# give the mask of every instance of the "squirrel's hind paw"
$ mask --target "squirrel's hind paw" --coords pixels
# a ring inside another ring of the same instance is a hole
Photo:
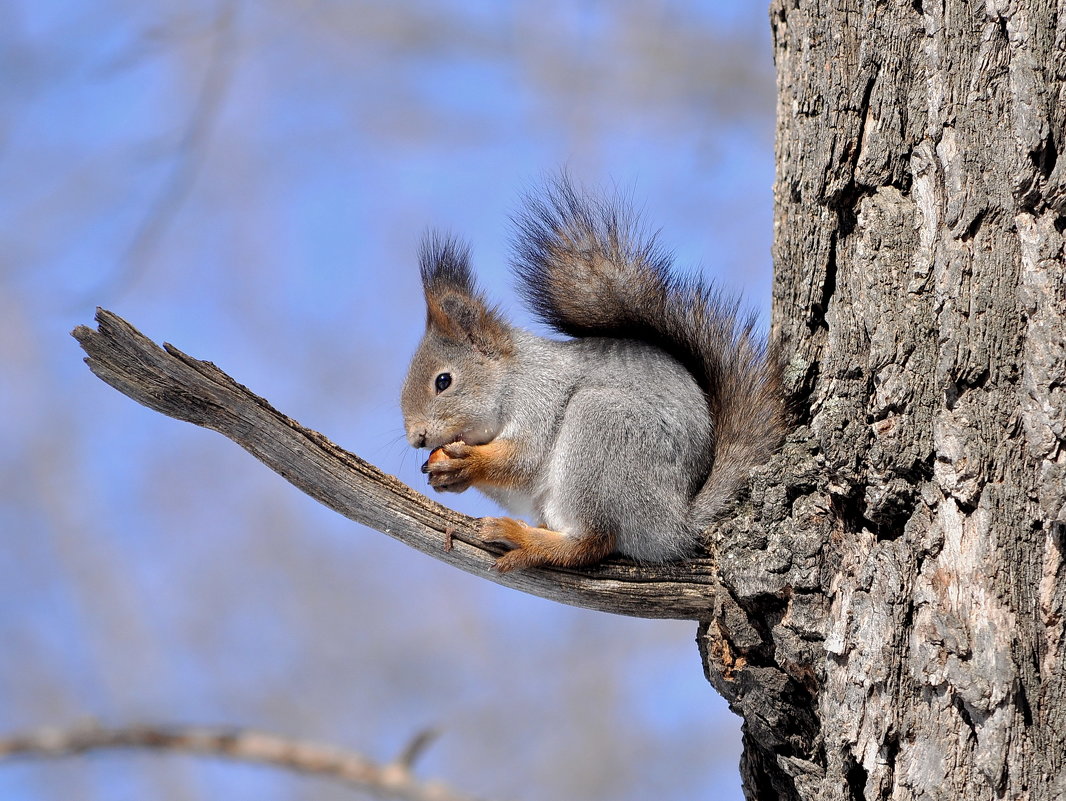
[[[513,570],[527,568],[545,564],[545,559],[536,556],[526,549],[518,548],[508,552],[497,559],[494,565],[494,569],[501,573],[511,572]]]
[[[525,542],[525,530],[531,528],[526,524],[520,521],[505,517],[487,517],[481,519],[480,535],[482,540],[488,543],[508,545],[513,548],[520,548]]]
[[[504,573],[544,563],[544,559],[538,556],[531,550],[524,547],[530,527],[523,522],[504,517],[498,518],[489,517],[482,519],[480,533],[482,540],[487,543],[506,545],[513,548],[496,560],[494,567],[498,572]]]
[[[509,518],[483,518],[481,522],[481,537],[486,542],[510,545],[514,548],[496,561],[496,569],[502,572],[523,568],[545,565],[564,567],[581,567],[597,563],[614,549],[614,536],[590,534],[575,538],[553,530],[533,527]]]

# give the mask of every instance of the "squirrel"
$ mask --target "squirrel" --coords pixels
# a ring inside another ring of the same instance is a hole
[[[701,280],[671,275],[671,258],[623,202],[612,202],[580,192],[565,175],[528,197],[516,218],[512,265],[521,292],[540,319],[570,339],[549,339],[511,325],[483,296],[471,272],[469,247],[450,237],[428,233],[418,257],[427,311],[426,328],[402,387],[401,406],[408,443],[433,452],[422,468],[434,490],[460,492],[472,486],[535,526],[506,517],[485,517],[481,523],[482,540],[511,547],[494,564],[500,572],[538,566],[579,567],[592,565],[615,551],[640,563],[664,563],[697,554],[705,528],[721,517],[747,481],[751,469],[765,462],[780,444],[784,427],[780,363],[772,349],[754,335],[754,315],[738,319],[738,305]]]

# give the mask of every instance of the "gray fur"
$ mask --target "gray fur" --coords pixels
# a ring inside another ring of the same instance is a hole
[[[505,407],[512,411],[499,436],[513,439],[537,432],[524,452],[531,480],[522,493],[486,491],[514,514],[532,511],[534,522],[576,537],[595,530],[614,533],[618,551],[639,561],[662,562],[692,554],[698,538],[688,522],[688,507],[711,463],[711,430],[701,390],[687,371],[660,351],[639,342],[598,338],[558,342],[518,331]]]
[[[694,529],[701,530],[721,516],[744,485],[752,468],[765,462],[781,441],[784,425],[779,358],[753,335],[754,318],[737,314],[739,304],[724,297],[713,285],[671,273],[671,255],[659,245],[656,235],[647,235],[633,212],[622,202],[612,203],[580,192],[564,174],[539,193],[528,197],[525,209],[515,218],[518,231],[513,266],[522,291],[534,310],[551,326],[572,337],[605,337],[638,339],[671,355],[689,371],[706,395],[705,405],[714,426],[714,467],[693,503],[690,517]]]
[[[652,241],[640,239],[635,224],[617,207],[581,198],[564,179],[542,198],[531,202],[519,224],[516,271],[535,309],[553,325],[576,338],[558,342],[509,326],[486,302],[474,285],[463,248],[436,238],[423,249],[423,276],[431,312],[427,331],[412,362],[401,400],[409,442],[431,449],[459,439],[474,445],[498,439],[521,443],[516,460],[517,488],[484,490],[513,513],[532,517],[531,522],[576,537],[612,533],[619,552],[644,563],[684,558],[698,550],[702,529],[724,510],[746,480],[749,469],[769,457],[782,431],[775,368],[752,337],[749,324],[737,324],[733,306],[722,302],[715,291],[699,283],[670,278],[667,259]],[[454,375],[454,385],[438,395],[432,382],[442,371]],[[436,252],[450,259],[440,270],[424,261]]]

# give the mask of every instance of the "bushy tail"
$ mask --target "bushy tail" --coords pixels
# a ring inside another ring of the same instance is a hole
[[[780,443],[784,427],[779,360],[753,335],[754,316],[738,318],[738,302],[724,298],[718,289],[695,278],[670,275],[671,257],[642,226],[626,204],[594,198],[579,192],[564,175],[551,183],[542,193],[527,196],[524,210],[514,219],[518,230],[513,265],[521,290],[535,312],[556,330],[574,337],[599,336],[640,340],[655,345],[679,360],[693,375],[706,394],[715,435],[713,470],[693,502],[693,522],[703,528],[718,518],[747,481],[750,469],[765,462]]]

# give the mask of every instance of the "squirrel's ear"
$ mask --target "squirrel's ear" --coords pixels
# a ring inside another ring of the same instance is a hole
[[[510,327],[498,312],[488,305],[477,288],[469,264],[469,249],[453,238],[431,233],[423,239],[419,256],[421,272],[427,307],[427,329],[446,339],[461,342],[468,342],[487,356],[506,356],[512,352],[512,340]]]
[[[501,357],[510,355],[513,343],[509,325],[495,309],[491,308],[479,297],[471,297],[449,293],[442,296],[434,297],[427,296],[427,328],[447,340],[469,343],[486,356]]]

